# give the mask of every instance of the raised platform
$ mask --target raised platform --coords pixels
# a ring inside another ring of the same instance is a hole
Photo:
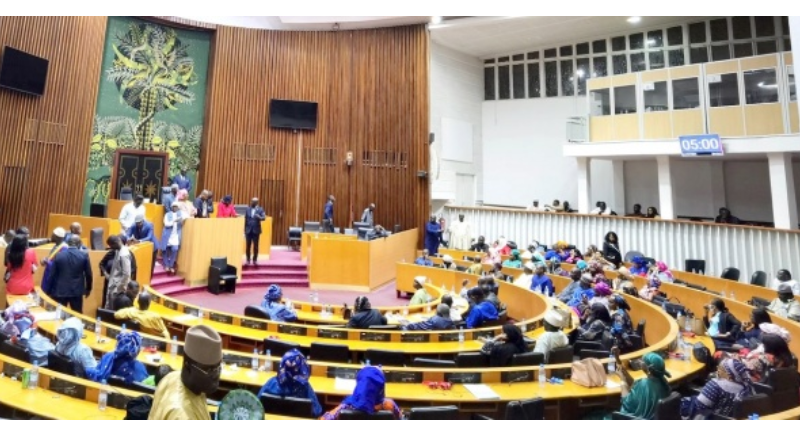
[[[285,287],[307,288],[309,284],[307,264],[301,261],[299,252],[289,251],[284,248],[278,247],[271,250],[269,260],[259,260],[256,265],[244,265],[244,256],[242,260],[242,276],[236,288],[263,287],[275,284]],[[166,295],[172,295],[184,293],[205,291],[205,286],[191,287],[185,284],[185,280],[178,275],[172,276],[167,274],[159,261],[155,267],[151,285],[156,290]]]

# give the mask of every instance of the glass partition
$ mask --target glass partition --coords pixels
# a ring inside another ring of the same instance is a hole
[[[650,83],[645,83],[643,88],[644,92],[644,111],[647,112],[669,111],[668,102],[668,97],[667,82],[663,81],[658,82]]]
[[[709,95],[709,107],[718,107],[735,106],[739,105],[738,76],[734,73],[729,74],[713,75],[708,75]]]
[[[611,114],[611,107],[610,90],[607,88],[590,91],[590,112],[591,116],[607,116]]]
[[[631,85],[627,86],[614,87],[614,115],[629,114],[633,114],[637,112],[636,99],[636,93],[635,86]]]
[[[700,107],[700,99],[698,78],[692,77],[693,78],[678,79],[672,80],[672,88],[673,110],[678,110],[695,109]]]
[[[761,69],[757,70],[752,70],[743,72],[743,77],[745,88],[745,98],[746,104],[752,104],[775,103],[779,101],[777,78],[776,69]]]

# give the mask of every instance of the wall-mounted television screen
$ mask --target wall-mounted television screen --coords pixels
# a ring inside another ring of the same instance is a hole
[[[270,99],[269,121],[269,125],[274,128],[305,129],[313,130],[317,128],[318,103],[314,102],[292,101],[290,100]]]
[[[44,95],[49,63],[47,60],[21,51],[8,46],[6,46],[3,53],[2,62],[0,69],[0,87],[35,95]]]

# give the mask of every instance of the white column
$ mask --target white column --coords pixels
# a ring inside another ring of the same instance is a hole
[[[611,160],[612,172],[612,195],[608,206],[619,215],[623,216],[627,213],[625,199],[624,176],[624,160]]]
[[[591,189],[590,182],[590,159],[586,157],[577,157],[578,173],[578,213],[587,214],[592,208],[590,202],[590,193]]]
[[[775,227],[781,229],[797,229],[798,224],[796,199],[793,175],[793,171],[791,157],[791,153],[767,153],[769,169],[772,203]]]
[[[658,183],[659,189],[659,197],[660,201],[659,208],[660,215],[662,219],[675,219],[673,185],[670,164],[670,160],[669,156],[657,156]]]
[[[710,216],[716,216],[719,209],[727,206],[726,200],[724,170],[724,162],[720,160],[715,161],[709,161],[710,170],[712,202],[711,209],[712,214]]]

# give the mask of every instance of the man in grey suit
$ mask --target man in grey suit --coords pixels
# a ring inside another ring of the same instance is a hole
[[[260,200],[254,196],[244,216],[245,218],[246,257],[248,264],[252,264],[257,267],[258,266],[257,262],[259,253],[259,239],[262,232],[261,226],[261,222],[266,219],[265,211],[258,204]],[[251,256],[251,248],[254,250]]]
[[[365,209],[362,214],[361,218],[361,222],[369,224],[369,226],[374,226],[374,216],[375,204],[371,203],[368,208]]]

